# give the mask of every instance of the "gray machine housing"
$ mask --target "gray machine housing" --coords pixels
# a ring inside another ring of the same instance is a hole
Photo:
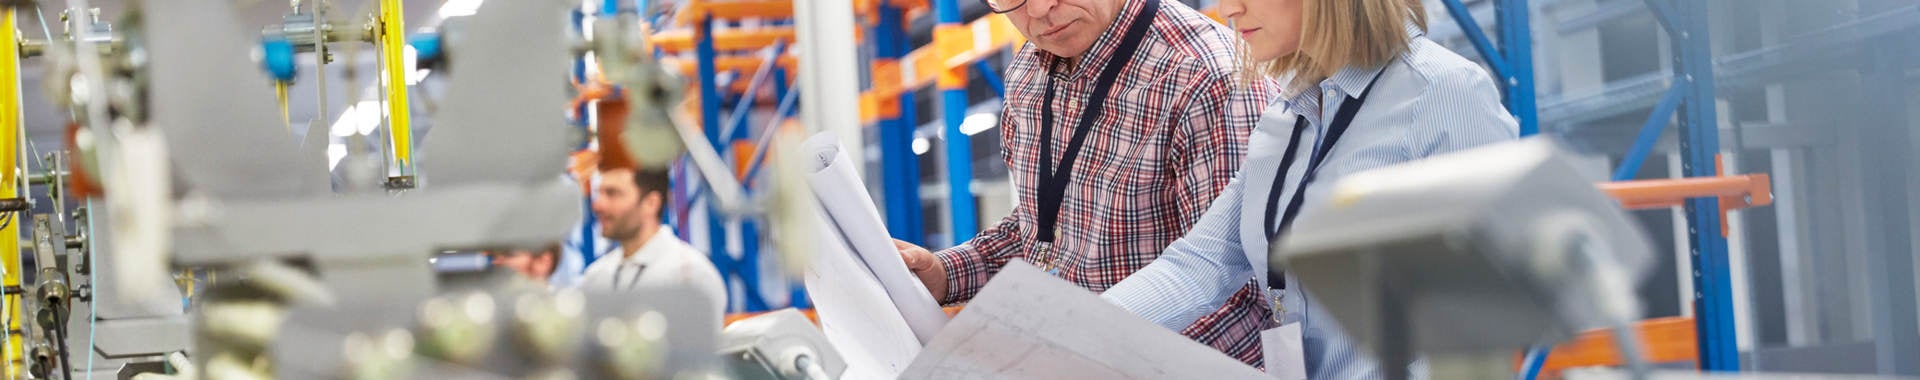
[[[1339,181],[1324,205],[1307,209],[1288,236],[1275,246],[1272,261],[1300,279],[1318,305],[1326,307],[1350,336],[1386,358],[1386,365],[1393,365],[1392,351],[1437,352],[1485,352],[1515,349],[1565,338],[1580,330],[1609,326],[1607,301],[1594,296],[1625,283],[1628,303],[1634,303],[1631,286],[1643,277],[1653,251],[1645,235],[1623,210],[1577,170],[1573,156],[1545,137],[1490,146],[1351,175]],[[1628,307],[1637,319],[1638,304]]]

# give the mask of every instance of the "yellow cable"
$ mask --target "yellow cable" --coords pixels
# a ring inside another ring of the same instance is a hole
[[[289,112],[289,87],[286,82],[275,81],[275,88],[280,110],[284,124],[291,130],[291,126]]]
[[[390,139],[395,164],[400,170],[401,176],[411,175],[411,132],[409,122],[407,80],[408,69],[405,65],[404,54],[405,48],[402,0],[380,0],[379,38],[384,68]]]

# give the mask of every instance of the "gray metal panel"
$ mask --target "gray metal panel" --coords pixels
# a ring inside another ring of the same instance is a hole
[[[188,322],[183,316],[170,318],[157,318],[102,321],[94,326],[94,347],[112,358],[131,356],[158,355],[185,349],[189,342]]]
[[[302,159],[296,139],[276,115],[272,87],[259,66],[248,59],[258,29],[240,28],[230,1],[219,0],[143,1],[149,72],[153,124],[162,130],[177,174],[188,188],[216,197],[256,197],[321,193],[328,189],[323,149],[319,160]]]
[[[1781,149],[1831,145],[1837,140],[1827,123],[1805,123],[1801,124],[1746,124],[1741,126],[1739,143],[1742,149]],[[1626,151],[1633,142],[1638,125],[1614,124],[1596,124],[1564,134],[1568,139],[1585,151],[1612,154]],[[1650,152],[1655,155],[1677,152],[1676,131],[1669,129],[1663,133]],[[1736,132],[1731,128],[1721,128],[1719,133],[1729,151]]]
[[[1605,327],[1601,303],[1592,299],[1593,275],[1584,269],[1612,263],[1628,283],[1644,278],[1653,257],[1644,232],[1626,218],[1626,213],[1597,190],[1548,139],[1542,138],[1496,145],[1356,174],[1338,182],[1330,205],[1307,208],[1293,231],[1275,247],[1275,263],[1284,263],[1354,338],[1372,348],[1410,344],[1391,334],[1396,327],[1382,324],[1403,313],[1413,331],[1411,347],[1422,351],[1455,350],[1459,352],[1522,347],[1584,329]],[[1600,261],[1574,257],[1573,241],[1584,242]],[[1551,227],[1575,225],[1586,230],[1562,230]],[[1393,305],[1405,308],[1405,313],[1389,310]]]
[[[1846,67],[1858,53],[1862,41],[1907,30],[1920,25],[1920,6],[1911,6],[1877,14],[1854,21],[1788,39],[1786,43],[1752,51],[1724,55],[1715,60],[1716,79],[1720,87],[1741,87],[1768,83],[1801,74],[1808,68],[1825,68]],[[1543,123],[1577,123],[1595,120],[1652,106],[1666,87],[1670,75],[1663,71],[1618,81],[1598,91],[1552,97],[1541,102],[1540,113]]]
[[[1839,374],[1874,374],[1875,364],[1873,357],[1874,348],[1872,343],[1863,342],[1797,347],[1755,349],[1749,356],[1752,364],[1748,369],[1764,372],[1832,373]]]
[[[441,110],[434,115],[442,118],[428,143],[421,147],[420,164],[425,186],[441,187],[488,181],[541,182],[564,170],[568,152],[573,149],[562,113],[568,100],[564,80],[567,70],[566,3],[553,0],[484,2],[476,15],[449,22],[445,35],[451,76]]]
[[[1881,244],[1869,253],[1873,330],[1880,375],[1920,375],[1920,330],[1914,281],[1912,243],[1906,235],[1907,214],[1897,210],[1909,210],[1919,200],[1906,197],[1906,178],[1917,175],[1910,170],[1877,170],[1869,177],[1871,185],[1862,189],[1874,205],[1868,217],[1876,228],[1874,238]],[[1905,47],[1899,46],[1910,41],[1905,37],[1889,37],[1876,40],[1877,45],[1861,74],[1865,107],[1872,122],[1860,125],[1870,142],[1855,147],[1873,155],[1869,162],[1887,163],[1897,167],[1916,152],[1901,138],[1911,134],[1907,95],[1909,90],[1903,81],[1893,79],[1906,77]]]
[[[563,239],[581,215],[579,187],[549,172],[550,179],[540,184],[517,186],[471,186],[426,190],[397,197],[385,195],[356,195],[322,198],[299,202],[186,200],[199,203],[191,207],[205,211],[198,217],[183,218],[174,229],[176,264],[199,265],[240,262],[275,255],[297,256],[312,255],[331,260],[374,259],[396,256],[411,256],[425,262],[425,258],[441,249],[489,248],[506,245],[533,246]]]
[[[1605,1],[1596,1],[1596,5],[1591,9],[1586,10],[1557,12],[1555,32],[1562,34],[1567,34],[1586,30],[1594,28],[1601,24],[1626,16],[1640,14],[1647,11],[1643,1],[1633,0],[1617,0]]]

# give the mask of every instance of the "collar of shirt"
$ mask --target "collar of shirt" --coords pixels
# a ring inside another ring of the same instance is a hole
[[[677,239],[675,232],[671,227],[662,225],[631,257],[623,256],[619,262],[623,265],[638,265],[654,263],[669,259],[668,255],[673,255],[673,245],[670,239]]]
[[[1067,63],[1069,59],[1038,49],[1034,49],[1041,54],[1051,78],[1068,82],[1074,82],[1103,69],[1118,48],[1126,27],[1136,15],[1142,11],[1146,2],[1142,0],[1127,0],[1114,21],[1088,49],[1080,57],[1079,63],[1063,73],[1056,68]]]
[[[1322,125],[1325,114],[1330,113],[1348,98],[1358,96],[1372,80],[1374,75],[1381,72],[1381,66],[1361,67],[1348,66],[1320,82],[1318,86],[1307,88],[1285,100],[1288,110],[1307,119],[1311,125],[1318,126]],[[1403,27],[1409,41],[1424,35],[1424,31],[1417,24],[1407,23]],[[1327,97],[1335,97],[1341,99],[1336,101],[1322,101]]]

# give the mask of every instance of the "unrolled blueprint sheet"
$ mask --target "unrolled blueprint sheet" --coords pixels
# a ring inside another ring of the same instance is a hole
[[[843,379],[895,379],[923,348],[880,284],[848,249],[847,243],[832,227],[824,214],[819,214],[820,220],[816,225],[818,232],[817,249],[810,259],[811,264],[804,278],[805,286],[818,314],[818,320],[825,335],[847,362],[848,366]]]
[[[915,275],[908,271],[879,217],[874,201],[866,192],[866,185],[852,170],[852,163],[830,131],[807,139],[803,149],[812,166],[805,180],[820,202],[828,232],[823,239],[841,243],[841,252],[822,248],[821,255],[845,255],[855,265],[845,273],[827,277],[821,280],[857,280],[864,283],[869,277],[879,284],[879,297],[913,332],[908,336],[899,336],[918,347],[928,342],[947,324],[947,314]],[[828,313],[829,303],[821,303],[822,313]]]
[[[1213,349],[1136,316],[1099,298],[1096,294],[1049,275],[1024,262],[1015,260],[998,273],[960,314],[925,348],[901,377],[915,379],[1264,379],[1265,374]]]

